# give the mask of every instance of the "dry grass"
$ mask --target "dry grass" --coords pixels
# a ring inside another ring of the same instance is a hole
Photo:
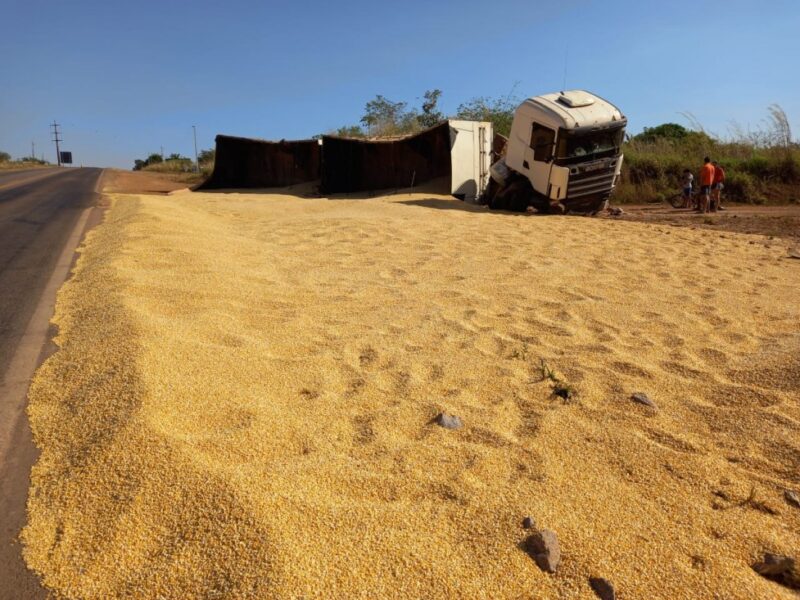
[[[37,161],[0,161],[0,170],[17,170],[22,169],[45,168],[53,168],[55,165],[47,164],[43,164]]]
[[[800,486],[799,264],[784,259],[784,249],[748,243],[752,236],[596,219],[518,216],[464,210],[458,201],[414,195],[368,200],[300,199],[281,195],[188,193],[171,196],[115,196],[105,223],[90,234],[74,276],[60,292],[55,319],[61,348],[39,371],[31,390],[30,418],[42,456],[33,473],[24,556],[49,587],[69,598],[447,598],[592,598],[588,577],[607,577],[623,598],[794,598],[789,591],[755,574],[749,565],[765,550],[792,554],[800,547],[800,511],[784,504],[783,488]],[[526,514],[559,535],[564,560],[556,575],[543,574],[519,546],[528,533],[519,524]],[[554,398],[540,361],[579,392],[574,403]],[[451,432],[429,422],[439,411],[461,416],[465,427]],[[646,392],[659,406],[657,413],[628,400],[633,391]]]

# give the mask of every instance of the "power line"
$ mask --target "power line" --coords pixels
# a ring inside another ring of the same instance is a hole
[[[54,121],[50,126],[52,130],[53,141],[56,145],[57,163],[60,168],[61,165],[61,157],[59,143],[64,140],[58,136],[62,133],[58,129],[60,125]]]

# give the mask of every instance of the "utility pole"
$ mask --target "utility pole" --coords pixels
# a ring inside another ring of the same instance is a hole
[[[60,133],[58,129],[59,125],[55,121],[50,126],[52,129],[53,140],[56,144],[57,162],[58,166],[61,167],[61,159],[59,143],[64,140],[59,137]]]
[[[196,126],[192,124],[194,141],[195,161],[195,166],[196,172],[199,172],[199,164],[197,147],[196,132]]]
[[[32,139],[31,144],[31,158],[34,159],[35,159],[35,143]]]
[[[163,162],[164,159],[164,153],[163,144],[160,148],[161,152],[161,156]]]

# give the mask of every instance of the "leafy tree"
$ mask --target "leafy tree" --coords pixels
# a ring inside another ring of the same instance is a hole
[[[145,161],[145,166],[153,164],[157,164],[163,162],[163,158],[161,154],[155,153],[151,153]]]
[[[505,97],[494,98],[484,97],[476,97],[458,107],[456,117],[460,119],[492,122],[495,132],[507,136],[509,135],[515,111],[519,100],[513,96],[513,89],[511,94]]]
[[[438,88],[433,90],[429,90],[424,93],[424,100],[421,107],[422,113],[417,118],[420,125],[424,128],[432,127],[445,118],[442,112],[438,110],[437,105],[439,99],[442,93]]]
[[[415,129],[417,118],[417,111],[408,111],[406,102],[394,102],[381,95],[377,95],[374,99],[368,102],[365,107],[365,113],[360,122],[367,127],[369,135],[394,135],[411,132]]]
[[[353,125],[349,126],[344,126],[337,129],[334,133],[334,135],[342,137],[365,137],[365,133],[362,127],[358,125]]]
[[[0,162],[7,162],[11,161],[11,157],[12,158],[10,154],[6,152],[0,151]]]
[[[172,153],[164,160],[169,161],[185,161],[192,160],[187,157],[183,156],[182,156],[178,153]]]
[[[135,163],[133,169],[134,171],[138,171],[142,170],[146,165],[147,167],[147,162],[144,160],[139,159],[135,159]]]
[[[688,129],[676,123],[666,123],[653,127],[645,127],[642,132],[631,137],[630,141],[642,143],[651,144],[664,140],[674,145],[679,145],[683,147],[691,147],[698,152],[708,152],[710,148],[714,147],[715,141],[709,134],[702,130],[696,130]]]
[[[198,155],[198,160],[201,165],[213,163],[215,160],[215,149],[211,148],[213,149],[208,149],[200,151]]]
[[[642,132],[632,137],[632,140],[644,142],[653,142],[657,139],[662,139],[683,140],[690,134],[690,130],[679,124],[673,123],[666,123],[653,127],[645,127]]]

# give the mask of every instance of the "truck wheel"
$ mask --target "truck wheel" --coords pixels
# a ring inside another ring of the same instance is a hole
[[[518,191],[512,198],[510,204],[510,210],[514,212],[526,212],[529,204],[529,200],[527,194],[522,193],[522,191]]]
[[[509,185],[507,194],[509,211],[518,212],[526,212],[528,206],[529,206],[533,196],[533,191],[527,178],[521,177]]]

